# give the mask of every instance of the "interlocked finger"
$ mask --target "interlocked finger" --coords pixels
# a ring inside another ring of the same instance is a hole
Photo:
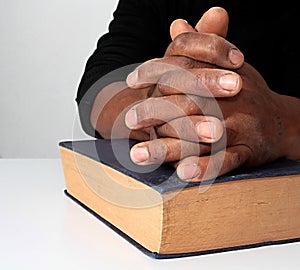
[[[222,37],[215,34],[212,34],[200,32],[186,32],[177,36],[174,40],[169,46],[166,51],[165,56],[175,56],[179,55],[189,57],[198,61],[201,61],[216,65],[224,68],[228,68],[233,69],[241,67],[244,61],[244,57],[242,53],[238,49],[238,48]]]
[[[191,155],[202,155],[210,153],[211,149],[210,145],[204,144],[195,143],[174,138],[162,138],[149,141],[139,143],[133,146],[130,152],[130,154],[132,161],[139,165],[143,165],[160,164],[164,162],[173,162],[178,161]]]
[[[182,139],[184,140],[196,142],[211,143],[217,142],[223,135],[224,130],[223,123],[219,119],[215,117],[198,115],[192,115],[194,116],[189,116],[177,118],[156,128],[158,135],[164,137],[170,137]]]
[[[248,147],[244,145],[235,145],[237,146],[230,147],[224,150],[218,152],[212,155],[206,156],[191,156],[184,159],[178,163],[177,170],[177,175],[183,180],[193,182],[208,180],[214,180],[215,178],[233,170],[244,164],[250,156],[250,151]]]
[[[202,115],[213,116],[217,118],[222,119],[223,118],[222,113],[216,100],[211,98],[204,98],[196,96],[190,95],[171,95],[162,97],[149,98],[135,105],[129,109],[125,116],[125,122],[128,128],[132,130],[135,130],[152,126],[158,126],[175,119],[181,117],[192,115]]]

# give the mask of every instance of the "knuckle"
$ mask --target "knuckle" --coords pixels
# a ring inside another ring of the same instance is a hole
[[[215,34],[208,34],[207,36],[203,38],[203,42],[205,45],[205,49],[204,47],[205,52],[204,57],[204,61],[208,62],[212,64],[218,65],[219,63],[223,63],[225,59],[227,59],[228,52],[229,48],[228,46],[229,42]]]
[[[169,94],[177,93],[182,91],[180,85],[180,80],[177,79],[180,78],[180,72],[177,70],[171,70],[166,72],[160,77],[160,78],[158,82],[158,89],[161,93],[166,95]]]
[[[178,134],[179,138],[194,141],[198,141],[198,136],[197,136],[194,124],[191,118],[189,117],[183,117],[176,120],[176,127]]]
[[[172,73],[173,72],[169,71],[163,74],[162,75],[160,78],[158,84],[159,82],[160,87],[164,86],[168,86],[170,87],[173,83],[174,80],[173,79]]]
[[[195,91],[200,92],[202,96],[211,97],[215,96],[213,95],[215,89],[218,84],[218,79],[219,75],[217,71],[214,69],[209,68],[205,68],[200,70],[202,71],[194,75],[194,85]]]
[[[218,56],[218,51],[219,37],[215,34],[210,34],[210,39],[208,43],[206,49],[207,47],[208,54],[210,58],[209,60],[213,63],[215,64],[217,62],[219,55]]]
[[[176,37],[172,43],[173,50],[177,51],[180,50],[184,50],[186,48],[187,44],[187,39],[189,38],[190,34],[191,33],[186,32],[184,33],[182,33]]]
[[[158,69],[159,71],[161,65],[159,62],[153,61],[147,61],[138,67],[137,71],[139,80],[141,80],[146,83],[154,83],[156,82],[154,79],[156,73],[158,73]]]
[[[197,91],[198,90],[203,90],[205,88],[206,82],[206,77],[204,73],[202,71],[201,73],[197,73],[193,78],[194,85],[194,89]]]
[[[156,139],[150,143],[148,148],[150,153],[150,160],[156,162],[164,161],[166,158],[168,152],[168,148],[166,144],[161,140],[160,139]]]
[[[155,113],[156,106],[155,108],[154,104],[155,106],[154,98],[148,98],[148,99],[137,106],[136,110],[137,116],[139,120],[139,121],[143,121],[154,117]]]
[[[153,63],[149,62],[147,62],[143,64],[137,69],[138,73],[138,78],[140,79],[144,79],[148,78],[151,73],[152,75],[153,69]]]

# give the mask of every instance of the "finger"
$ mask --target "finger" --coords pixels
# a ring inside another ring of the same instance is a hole
[[[244,57],[242,53],[238,49],[238,48],[225,39],[217,35],[199,32],[188,32],[180,34],[174,40],[168,47],[166,51],[165,56],[177,56],[179,55],[189,57],[198,61],[202,61],[206,62],[220,66],[224,68],[237,68],[241,66],[244,61]]]
[[[132,72],[128,75],[126,80],[127,86],[134,89],[138,89],[145,88],[157,83],[158,79],[165,73],[174,70],[178,70],[198,68],[204,68],[213,67],[210,64],[197,61],[191,59],[184,56],[179,56],[175,57],[170,57],[158,58],[147,61],[139,66]]]
[[[227,12],[224,8],[220,7],[212,7],[207,11],[205,12],[197,24],[196,23],[195,29],[199,32],[209,33],[213,33],[220,36],[225,38],[227,34],[229,21],[229,17]]]
[[[129,129],[134,130],[145,128],[152,126],[156,126],[164,123],[177,117],[178,116],[182,116],[186,113],[177,105],[181,102],[176,101],[176,97],[171,95],[171,98],[157,97],[159,98],[149,98],[133,106],[129,109],[125,115],[125,124]],[[181,99],[182,101],[185,99]]]
[[[177,65],[170,64],[165,62],[165,60],[161,59],[154,59],[156,60],[151,60],[147,61],[139,66],[132,72],[127,76],[126,82],[129,88],[139,89],[151,86],[151,85],[156,84],[161,75],[172,70],[175,70],[179,68]]]
[[[220,36],[225,37],[227,35],[229,19],[227,11],[223,8],[219,7],[213,7],[206,11],[203,15],[199,21],[194,28],[190,25],[189,25],[187,21],[182,19],[177,19],[173,21],[170,27],[170,34],[173,41],[178,35],[183,33],[190,32],[198,32],[213,33]]]
[[[198,97],[199,96],[185,95],[169,95],[171,96],[159,97],[155,97],[149,98],[133,106],[129,109],[125,115],[125,124],[129,129],[134,130],[145,128],[152,126],[158,126],[177,118],[189,115],[205,115],[209,116],[211,115],[220,119],[223,119],[223,115],[218,103],[215,99]]]
[[[125,115],[125,124],[129,129],[134,130],[160,125],[170,121],[176,118],[185,116],[190,115],[212,115],[220,119],[223,119],[221,110],[216,100],[212,99],[201,98],[196,96],[180,95],[170,95],[172,96],[149,98],[136,104],[129,109]]]
[[[180,34],[187,32],[196,32],[196,30],[184,20],[182,19],[177,19],[173,21],[170,27],[170,35],[172,40],[174,40],[174,38]]]
[[[236,73],[231,71],[220,69],[204,68],[199,69],[193,69],[189,70],[177,69],[169,71],[161,75],[161,78],[157,81],[158,86],[158,90],[162,95],[183,94],[189,94],[196,95],[204,97],[228,97],[236,95],[240,91],[242,87],[242,80],[240,76]]]
[[[238,145],[226,149],[210,156],[197,157],[199,156],[188,157],[181,161],[178,165],[176,171],[179,178],[186,181],[194,182],[206,180],[213,180],[217,177],[229,172],[237,168],[245,163],[250,156],[250,152],[249,148],[244,145]]]
[[[210,146],[206,144],[193,143],[186,141],[173,138],[162,138],[135,144],[131,149],[130,154],[131,160],[135,163],[139,165],[145,165],[160,164],[166,162],[174,162],[191,155],[202,155],[210,153]]]
[[[221,139],[223,135],[224,129],[222,122],[217,118],[209,116],[193,115],[194,116],[189,116],[177,118],[167,123],[157,127],[156,130],[159,136],[167,137],[171,137],[194,142],[212,143],[216,142]]]
[[[182,93],[202,96],[217,97],[228,97],[236,95],[242,89],[242,81],[240,77],[237,73],[228,70],[208,68],[209,65],[202,64],[200,68],[194,66],[187,70],[187,61],[182,59],[180,62],[181,67],[177,65],[170,64],[171,60],[167,64],[167,60],[161,61],[156,60],[147,62],[138,67],[135,71],[128,75],[127,80],[127,85],[131,88],[136,89],[140,89],[152,86],[153,85],[158,84],[159,89],[158,90],[161,94],[166,95]]]

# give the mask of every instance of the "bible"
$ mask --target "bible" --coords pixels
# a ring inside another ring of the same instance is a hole
[[[137,141],[122,139],[109,140],[101,139],[61,141],[59,147],[66,186],[64,191],[66,195],[99,219],[144,253],[155,259],[174,258],[198,255],[294,242],[300,240],[300,162],[287,159],[280,159],[268,164],[251,169],[238,169],[212,180],[199,182],[187,182],[179,179],[174,168],[166,164],[159,165],[139,166],[133,163],[130,158],[129,150]]]

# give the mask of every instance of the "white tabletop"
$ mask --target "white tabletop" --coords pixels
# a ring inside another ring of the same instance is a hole
[[[59,159],[29,159],[25,160],[11,159],[0,159],[1,184],[0,199],[0,269],[6,270],[27,269],[33,270],[60,269],[66,270],[121,269],[170,269],[174,270],[179,269],[228,269],[233,270],[252,269],[295,269],[300,270],[300,243],[288,244],[214,254],[176,259],[168,259],[160,260],[150,258],[134,247],[92,215],[67,197],[63,192],[65,188],[64,179],[61,163]]]

